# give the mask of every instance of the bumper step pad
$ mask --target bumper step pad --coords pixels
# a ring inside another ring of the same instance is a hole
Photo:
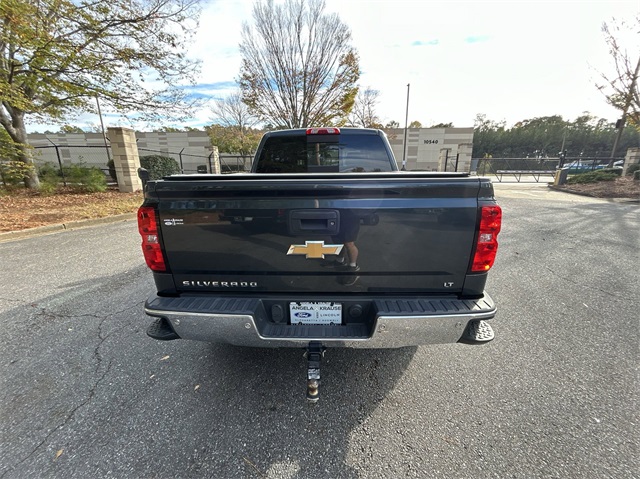
[[[475,343],[484,343],[493,340],[495,336],[492,328],[489,323],[483,320],[479,320],[477,321],[471,321],[468,325],[462,338],[463,341],[467,341]]]
[[[175,332],[166,319],[162,318],[158,318],[150,324],[147,329],[146,334],[152,338],[158,340],[167,341],[169,340],[180,339],[179,335],[175,333]]]

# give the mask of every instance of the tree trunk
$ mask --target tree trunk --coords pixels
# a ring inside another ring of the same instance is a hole
[[[33,156],[33,153],[31,149],[28,145],[24,144],[19,147],[18,160],[23,162],[32,167],[29,170],[24,179],[24,183],[27,188],[32,189],[40,189],[40,183],[36,167]]]
[[[24,112],[18,110],[14,108],[10,111],[11,117],[11,122],[9,126],[4,120],[2,124],[13,141],[16,145],[17,149],[17,160],[23,162],[31,167],[24,179],[24,183],[27,188],[36,190],[40,188],[40,184],[34,159],[32,150],[28,144],[26,128],[24,121]]]

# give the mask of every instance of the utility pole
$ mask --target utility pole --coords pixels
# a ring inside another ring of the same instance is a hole
[[[109,161],[111,160],[105,132],[104,126],[103,119],[98,98],[98,95],[95,95],[97,107],[101,125],[103,140],[104,140],[105,148],[108,160]]]
[[[407,98],[406,109],[405,126],[404,133],[403,154],[402,167],[402,171],[406,171],[406,162],[407,140],[408,117],[409,103],[410,84],[407,84]]]

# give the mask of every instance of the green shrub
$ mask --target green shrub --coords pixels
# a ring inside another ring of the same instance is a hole
[[[610,173],[599,170],[589,172],[576,175],[571,177],[567,180],[567,184],[575,184],[594,183],[600,181],[612,181],[616,179],[619,175],[615,173]]]
[[[40,180],[40,187],[39,191],[42,196],[50,196],[57,192],[58,185],[59,184]]]
[[[51,195],[56,191],[62,180],[62,176],[59,167],[53,163],[48,162],[38,166],[38,175],[40,182],[40,192],[46,195]]]
[[[46,162],[38,166],[38,174],[40,181],[52,180],[59,181],[61,175],[59,167],[50,162]]]
[[[634,175],[636,171],[640,171],[640,163],[636,163],[628,166],[626,174],[628,176],[634,176]]]
[[[40,166],[38,173],[41,184],[41,191],[45,190],[51,193],[64,181],[73,191],[89,193],[96,192],[104,192],[107,188],[107,184],[105,175],[98,167],[92,166],[88,166],[82,163],[63,166],[62,171],[56,166],[51,163],[46,163]]]
[[[5,186],[12,187],[20,185],[29,174],[34,170],[34,166],[18,160],[12,160],[0,163],[0,178]]]
[[[620,168],[602,168],[604,169],[597,170],[597,171],[605,173],[612,173],[618,175],[616,176],[621,176],[622,174],[622,169]]]
[[[105,175],[98,167],[92,166],[86,166],[82,164],[74,164],[67,167],[63,167],[63,169],[67,183],[74,191],[89,193],[106,191],[107,187],[107,183]]]
[[[173,158],[157,155],[141,156],[140,161],[141,167],[146,169],[149,173],[150,180],[155,180],[160,179],[165,176],[171,176],[169,175],[180,173],[180,168],[177,162]]]
[[[640,181],[640,169],[634,172],[633,179],[636,181]]]

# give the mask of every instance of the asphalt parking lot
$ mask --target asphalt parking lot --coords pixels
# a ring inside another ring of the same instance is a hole
[[[141,309],[153,287],[151,276],[142,261],[136,224],[130,221],[0,243],[0,319],[4,327],[0,342],[0,478],[177,477],[266,478],[508,477],[517,478],[546,477],[633,478],[640,471],[638,427],[638,366],[640,283],[640,205],[556,193],[539,184],[499,184],[495,189],[504,213],[499,255],[487,287],[500,309],[492,323],[497,339],[485,346],[448,345],[384,351],[329,350],[324,360],[322,398],[315,406],[304,400],[305,363],[299,350],[253,350],[186,341],[156,342],[144,335],[148,322]]]

